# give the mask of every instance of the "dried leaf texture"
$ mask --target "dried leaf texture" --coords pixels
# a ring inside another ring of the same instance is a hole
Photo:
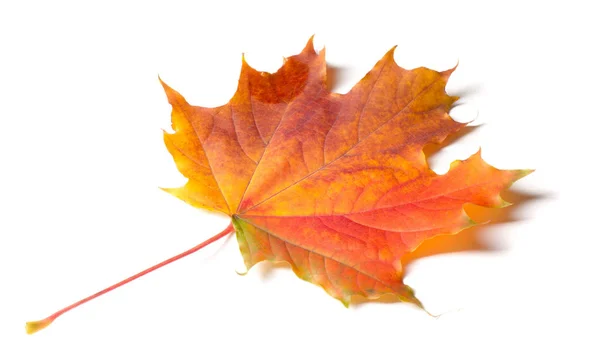
[[[453,70],[438,72],[425,68],[404,70],[395,63],[392,48],[350,92],[342,95],[329,92],[326,86],[325,49],[316,54],[311,39],[300,54],[287,58],[281,69],[272,74],[255,71],[243,60],[238,90],[228,104],[215,108],[190,106],[181,95],[163,83],[172,109],[173,134],[165,133],[165,142],[179,170],[189,180],[184,187],[166,190],[193,206],[222,212],[232,217],[242,255],[248,268],[263,260],[289,262],[298,277],[321,286],[331,295],[348,305],[353,294],[373,299],[387,293],[396,294],[400,299],[420,305],[410,288],[404,284],[401,257],[427,239],[440,234],[453,234],[475,224],[462,209],[468,203],[489,207],[506,206],[499,193],[531,171],[525,170],[499,170],[485,163],[478,152],[467,160],[454,162],[447,174],[439,175],[429,169],[422,148],[429,143],[439,143],[465,126],[451,119],[447,112],[458,98],[446,95],[445,86]]]

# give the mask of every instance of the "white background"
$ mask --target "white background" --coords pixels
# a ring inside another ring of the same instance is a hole
[[[599,260],[597,142],[599,90],[598,11],[586,2],[376,1],[336,2],[300,1],[195,2],[120,2],[4,1],[0,8],[0,352],[8,352],[379,352],[481,352],[542,351],[598,352],[598,279]],[[536,172],[517,183],[506,198],[517,205],[494,213],[491,224],[458,235],[453,250],[469,250],[423,256],[410,263],[406,279],[432,313],[446,313],[436,320],[408,304],[362,303],[347,309],[318,287],[297,279],[289,268],[259,265],[243,278],[234,271],[244,269],[235,238],[223,241],[62,316],[50,327],[31,337],[24,333],[24,321],[40,319],[77,300],[203,241],[226,227],[228,219],[192,208],[157,188],[179,186],[184,182],[164,147],[161,128],[170,129],[170,107],[158,82],[157,74],[195,105],[215,106],[227,102],[236,88],[242,52],[258,70],[275,71],[284,57],[298,53],[313,33],[317,50],[327,46],[327,61],[336,69],[334,91],[346,92],[396,43],[396,61],[405,68],[424,66],[441,71],[460,63],[448,86],[449,93],[462,95],[461,105],[452,111],[453,118],[480,126],[429,159],[435,171],[444,172],[452,160],[465,158],[482,146],[484,160],[500,168],[536,168]]]

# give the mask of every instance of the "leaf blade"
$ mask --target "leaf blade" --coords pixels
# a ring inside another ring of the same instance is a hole
[[[445,88],[453,69],[439,72],[425,68],[406,70],[397,66],[391,49],[352,90],[344,95],[328,92],[325,83],[325,51],[316,54],[311,39],[300,54],[286,59],[282,68],[275,74],[261,73],[253,69],[243,60],[238,91],[226,106],[216,108],[184,107],[193,112],[179,123],[175,108],[185,104],[174,104],[174,127],[190,125],[180,131],[182,143],[205,152],[208,168],[198,161],[202,156],[198,150],[186,154],[179,145],[168,147],[184,175],[190,179],[181,198],[189,202],[205,197],[214,202],[232,218],[241,252],[248,270],[260,261],[286,261],[299,277],[320,286],[348,306],[351,296],[358,295],[373,299],[389,293],[422,307],[411,289],[403,283],[402,257],[416,248],[425,240],[438,235],[455,234],[475,224],[464,211],[464,206],[470,203],[487,207],[503,207],[509,204],[500,197],[500,192],[531,171],[524,170],[499,170],[484,162],[479,152],[465,160],[453,162],[448,173],[439,176],[429,168],[422,149],[429,143],[439,143],[467,125],[453,120],[448,114],[451,106],[459,98],[447,95]],[[224,200],[221,204],[209,176],[201,186],[213,193],[204,195],[193,176],[204,173],[212,174]],[[186,168],[185,158],[196,167]],[[215,130],[222,134],[215,138]]]

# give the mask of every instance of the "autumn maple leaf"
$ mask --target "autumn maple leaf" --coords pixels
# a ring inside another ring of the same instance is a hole
[[[390,292],[402,300],[421,305],[403,279],[402,257],[428,238],[443,234],[453,234],[475,224],[462,208],[469,203],[487,207],[507,206],[499,193],[531,170],[499,170],[485,163],[479,152],[464,161],[454,161],[446,174],[438,175],[429,168],[423,150],[426,144],[440,142],[466,125],[452,120],[447,112],[458,98],[446,95],[445,86],[453,70],[439,72],[424,68],[404,70],[395,63],[392,48],[348,94],[331,93],[326,86],[325,49],[316,54],[311,38],[301,54],[289,57],[276,73],[257,72],[243,60],[237,92],[227,104],[214,108],[193,107],[177,92],[161,81],[172,108],[172,133],[165,132],[164,141],[179,170],[189,181],[182,187],[165,190],[193,206],[221,212],[231,217],[233,226],[196,247],[90,297],[42,321],[29,323],[28,329],[33,332],[46,326],[65,311],[155,269],[198,250],[208,243],[235,231],[247,269],[264,260],[288,262],[298,277],[321,286],[332,296],[349,305],[352,295],[373,299]]]
[[[311,39],[300,54],[287,58],[282,68],[274,74],[258,72],[243,61],[238,89],[229,103],[214,109],[190,106],[181,95],[163,83],[169,101],[173,107],[172,120],[173,134],[165,133],[165,142],[179,170],[189,181],[184,187],[166,190],[193,206],[216,210],[231,216],[242,255],[248,268],[263,260],[289,262],[298,277],[321,286],[331,295],[348,305],[353,294],[375,299],[385,293],[396,293],[401,299],[419,303],[402,280],[403,274],[400,258],[427,239],[440,234],[452,234],[475,224],[462,209],[466,202],[488,207],[501,207],[506,205],[498,193],[530,171],[496,169],[485,163],[478,152],[465,161],[454,162],[448,173],[439,176],[429,168],[423,152],[425,144],[438,142],[467,125],[453,121],[447,112],[458,98],[445,94],[446,83],[453,70],[438,72],[424,68],[404,70],[395,63],[392,48],[348,94],[331,93],[326,86],[325,49],[316,54]]]

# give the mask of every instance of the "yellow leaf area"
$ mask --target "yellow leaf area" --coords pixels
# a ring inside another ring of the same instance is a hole
[[[403,283],[402,256],[412,251],[425,240],[438,235],[456,233],[475,224],[464,211],[465,203],[488,207],[501,207],[508,204],[500,198],[500,192],[531,171],[527,170],[499,170],[485,163],[478,153],[463,161],[455,161],[446,174],[438,175],[429,168],[422,149],[427,144],[440,142],[466,125],[452,120],[448,113],[451,106],[458,98],[446,95],[445,86],[453,70],[439,72],[424,68],[404,70],[395,63],[392,48],[348,94],[331,93],[326,86],[325,49],[316,54],[311,38],[302,52],[287,59],[276,73],[257,72],[243,60],[237,91],[229,103],[213,109],[189,105],[180,94],[163,83],[172,111],[173,134],[165,133],[164,140],[179,170],[189,180],[184,187],[165,190],[193,206],[223,212],[232,218],[241,252],[248,268],[263,260],[288,262],[299,277],[322,287],[332,296],[348,305],[353,295],[374,299],[388,293],[420,306],[411,289]]]

